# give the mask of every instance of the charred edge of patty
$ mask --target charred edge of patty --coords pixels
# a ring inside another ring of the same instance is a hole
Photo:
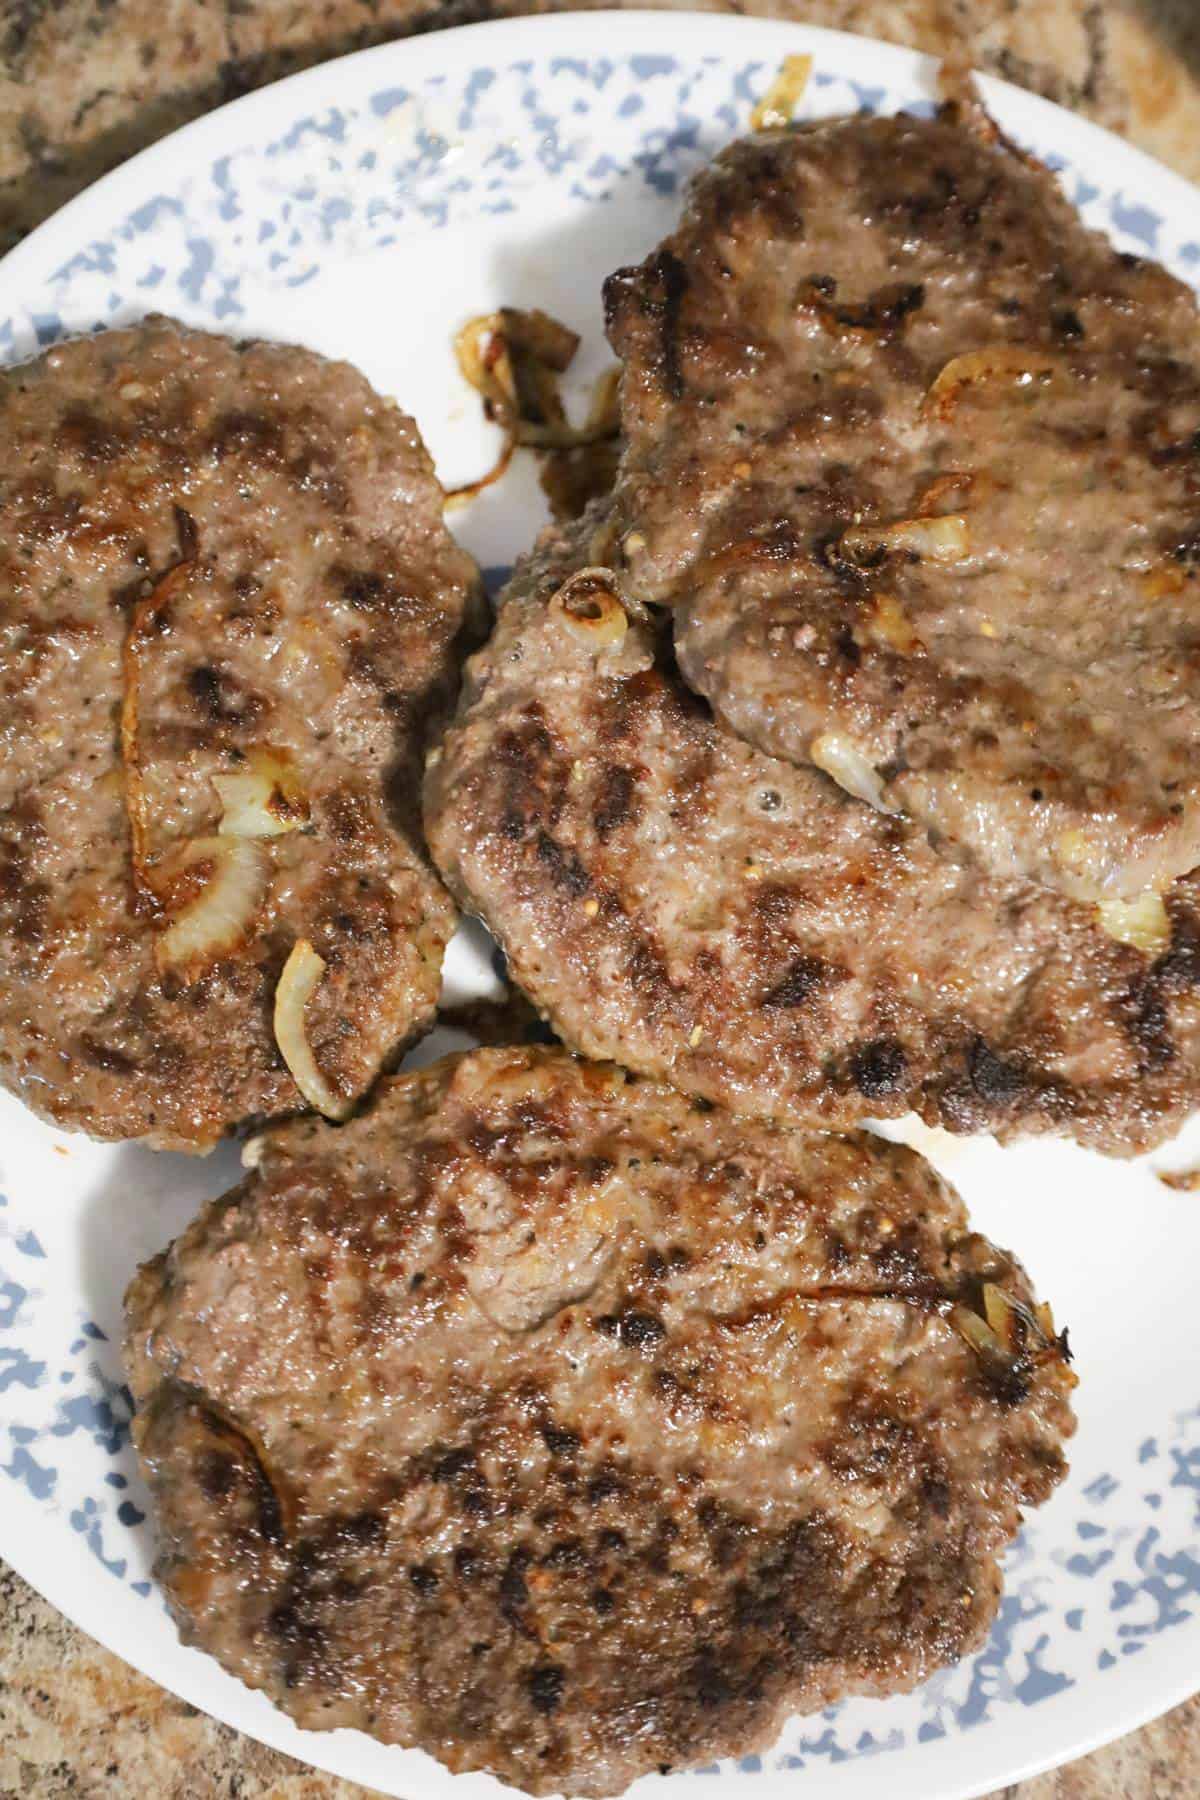
[[[257,1432],[243,1420],[225,1410],[205,1389],[165,1375],[137,1412],[136,1441],[140,1454],[153,1466],[159,1448],[182,1436],[187,1439],[192,1473],[199,1491],[216,1506],[242,1477],[252,1496],[256,1530],[264,1543],[280,1550],[294,1538],[298,1508],[295,1497],[271,1465],[268,1452]]]
[[[687,269],[681,259],[664,247],[652,254],[643,265],[622,267],[607,278],[602,289],[606,331],[611,342],[621,315],[627,306],[634,305],[656,329],[657,345],[651,360],[664,390],[670,399],[683,398],[685,387],[681,363],[679,326],[683,301],[688,285]]]

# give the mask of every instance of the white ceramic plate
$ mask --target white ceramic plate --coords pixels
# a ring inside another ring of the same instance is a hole
[[[417,416],[448,483],[483,471],[495,447],[451,356],[451,331],[467,317],[501,303],[540,305],[582,331],[575,402],[604,362],[599,299],[603,275],[646,251],[672,222],[684,178],[740,129],[784,54],[808,50],[815,60],[805,113],[931,106],[933,66],[905,50],[803,27],[726,18],[624,14],[563,16],[467,28],[362,53],[247,97],[146,152],[64,209],[0,266],[0,355],[15,361],[64,335],[163,309],[207,328],[293,340],[353,361]],[[770,1754],[670,1779],[674,1793],[714,1790],[725,1800],[782,1796],[963,1800],[1080,1753],[1163,1709],[1200,1685],[1200,1200],[1166,1190],[1148,1166],[1118,1165],[1055,1143],[1010,1150],[910,1130],[965,1194],[981,1230],[1017,1248],[1071,1331],[1082,1379],[1073,1475],[1008,1557],[1008,1590],[992,1640],[979,1655],[904,1700],[853,1703],[791,1725]],[[149,1577],[154,1537],[127,1436],[130,1404],[118,1360],[121,1296],[129,1274],[237,1174],[232,1149],[204,1161],[96,1146],[37,1124],[16,1102],[0,1097],[0,1554],[97,1639],[195,1705],[266,1742],[390,1794],[477,1797],[502,1791],[487,1776],[453,1777],[420,1753],[385,1748],[355,1733],[305,1733],[198,1653],[181,1648]],[[1099,130],[1011,87],[986,82],[987,100],[1010,133],[1061,168],[1068,193],[1125,248],[1154,254],[1185,275],[1200,265],[1200,198],[1188,184]],[[536,481],[526,465],[453,521],[467,544],[491,569],[510,563],[542,517]],[[453,979],[468,989],[488,980],[487,949],[477,931],[454,950]],[[1183,1141],[1156,1163],[1189,1162]]]

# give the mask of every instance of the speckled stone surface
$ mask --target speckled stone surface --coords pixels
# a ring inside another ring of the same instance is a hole
[[[176,126],[225,100],[310,63],[390,37],[506,14],[554,10],[542,0],[100,0],[0,0],[0,249],[7,247],[91,180]],[[73,1628],[0,1563],[0,1800],[355,1800],[366,1790],[312,1771],[217,1724],[134,1673]],[[707,0],[708,9],[796,18],[891,39],[937,53],[965,44],[976,64],[1089,114],[1200,182],[1200,0]],[[1200,1700],[1199,1696],[1155,1723],[1070,1767],[1005,1790],[1003,1800],[1195,1800],[1200,1793]],[[898,1800],[922,1800],[897,1788]]]

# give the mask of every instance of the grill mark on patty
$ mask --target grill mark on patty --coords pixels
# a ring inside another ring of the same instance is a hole
[[[550,1714],[556,1711],[562,1703],[566,1681],[565,1672],[560,1666],[552,1664],[539,1664],[531,1670],[528,1679],[530,1698],[534,1710],[541,1714]]]
[[[593,808],[592,821],[597,836],[603,845],[619,827],[636,824],[639,812],[636,802],[637,776],[632,768],[622,765],[610,764],[604,769]]]
[[[499,824],[500,835],[511,841],[520,840],[539,824],[552,833],[561,815],[565,794],[565,772],[556,745],[539,707],[531,705],[519,723],[499,736],[495,753],[502,784]]]
[[[908,1060],[904,1046],[895,1037],[882,1037],[867,1042],[852,1054],[850,1065],[850,1075],[857,1089],[869,1100],[884,1099],[903,1089],[906,1081]]]
[[[553,885],[573,897],[578,897],[588,892],[591,886],[591,877],[575,853],[559,843],[545,830],[538,832],[536,840],[536,855]]]
[[[802,203],[804,186],[779,146],[747,140],[744,147],[747,166],[747,180],[736,182],[718,182],[707,185],[694,199],[720,236],[738,239],[748,224],[803,241],[805,234],[805,218]]]
[[[209,452],[218,462],[236,456],[252,464],[275,470],[283,469],[285,459],[286,429],[279,419],[253,409],[240,408],[226,411],[215,422],[208,441]]]
[[[634,1307],[598,1317],[594,1322],[595,1328],[603,1334],[617,1339],[623,1346],[651,1353],[663,1342],[667,1334],[662,1321],[657,1315],[640,1308]]]
[[[424,604],[422,598],[412,591],[411,581],[406,583],[394,573],[368,569],[355,569],[339,563],[331,566],[328,575],[330,583],[356,611],[383,614],[391,618],[419,617]]]
[[[809,1000],[827,990],[830,986],[848,979],[848,972],[815,955],[805,954],[798,957],[786,974],[764,995],[760,1004],[767,1009],[789,1009],[805,1005]],[[789,915],[792,908],[791,896],[785,896]]]
[[[209,664],[195,666],[186,676],[186,689],[195,710],[203,719],[214,724],[233,725],[250,730],[258,728],[269,709],[265,698],[245,688],[229,670]]]
[[[645,1016],[651,1021],[667,1021],[680,1013],[680,997],[668,974],[664,957],[648,933],[637,927],[622,914],[622,921],[626,927],[624,935],[629,942],[625,971],[626,978],[645,1011]]]
[[[19,841],[0,841],[0,901],[11,918],[10,932],[16,943],[33,947],[41,943],[47,935],[50,917],[51,887],[34,873],[31,860],[26,847]],[[24,827],[27,844],[45,834],[33,818],[34,808],[24,807],[29,823]]]
[[[1169,947],[1154,967],[1154,974],[1164,994],[1179,994],[1200,986],[1200,927],[1195,916],[1175,907],[1171,916],[1172,935]]]
[[[114,462],[128,450],[131,441],[130,434],[120,430],[112,420],[104,419],[82,403],[69,406],[64,412],[55,433],[56,446],[63,454],[76,456],[90,468],[101,468]]]
[[[1170,1027],[1169,1017],[1163,996],[1161,979],[1152,970],[1131,981],[1118,1015],[1131,1043],[1137,1052],[1142,1069],[1149,1072],[1164,1068],[1176,1054]]]
[[[900,1417],[879,1398],[860,1391],[851,1395],[842,1408],[836,1422],[837,1432],[824,1443],[817,1446],[818,1452],[837,1475],[851,1482],[868,1481],[885,1473],[899,1462],[911,1468],[917,1463],[924,1447],[909,1423]]]
[[[972,1040],[968,1053],[968,1070],[971,1086],[988,1108],[1000,1113],[1011,1110],[1029,1090],[1032,1084],[1029,1076],[1020,1065],[998,1054],[981,1035]]]
[[[217,1405],[201,1388],[170,1378],[155,1398],[155,1409],[144,1429],[151,1433],[168,1428],[182,1430],[182,1441],[194,1463],[195,1476],[204,1497],[215,1505],[231,1505],[238,1486],[247,1488],[254,1525],[265,1542],[277,1548],[283,1545],[294,1522],[295,1504],[269,1469],[265,1450],[252,1429]]]
[[[114,1046],[107,1045],[92,1030],[83,1030],[79,1037],[79,1047],[84,1056],[97,1068],[109,1073],[130,1074],[136,1067],[135,1058]]]

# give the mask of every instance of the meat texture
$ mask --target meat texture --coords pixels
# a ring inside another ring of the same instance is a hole
[[[1144,890],[1159,892],[1200,863],[1200,332],[1192,290],[1086,229],[1047,170],[1016,151],[970,103],[953,104],[936,120],[861,117],[760,134],[732,146],[695,183],[678,229],[643,265],[613,275],[606,292],[610,339],[624,363],[622,407],[628,443],[616,492],[628,568],[641,596],[673,607],[678,658],[687,680],[743,738],[794,762],[813,761],[877,806],[905,812],[966,849],[1002,880],[1028,876],[1078,899],[1129,901]]]
[[[974,863],[936,852],[924,831],[850,798],[812,767],[792,765],[753,748],[714,717],[678,676],[668,628],[655,625],[621,559],[611,518],[594,511],[567,535],[551,529],[506,590],[493,640],[468,663],[459,711],[426,772],[426,826],[433,855],[464,906],[483,917],[505,949],[513,975],[569,1044],[745,1112],[837,1125],[910,1109],[954,1131],[1063,1132],[1114,1154],[1141,1150],[1175,1131],[1200,1090],[1200,882],[1181,880],[1166,898],[1162,947],[1143,950],[1111,939],[1090,907],[1023,880],[991,878]]]
[[[428,1750],[456,1770],[486,1768],[532,1793],[613,1794],[641,1773],[765,1745],[790,1711],[820,1708],[844,1693],[904,1690],[980,1642],[999,1602],[998,1552],[1064,1473],[1062,1442],[1072,1429],[1065,1347],[1013,1258],[970,1232],[960,1201],[917,1155],[870,1137],[807,1136],[744,1120],[558,1050],[483,1050],[380,1085],[366,1113],[341,1130],[303,1120],[257,1142],[252,1173],[134,1279],[127,1301],[137,1443],[159,1508],[162,1581],[182,1632],[309,1727],[351,1726]]]
[[[452,697],[463,635],[476,609],[477,572],[442,526],[442,494],[414,424],[349,367],[288,346],[236,343],[157,320],[62,345],[0,380],[0,1076],[40,1113],[98,1135],[203,1149],[238,1120],[296,1110],[302,1100],[272,1036],[272,994],[292,945],[307,938],[327,965],[305,1021],[320,1072],[347,1103],[368,1085],[381,1063],[431,1019],[454,910],[429,865],[416,828],[418,774],[427,730]]]

